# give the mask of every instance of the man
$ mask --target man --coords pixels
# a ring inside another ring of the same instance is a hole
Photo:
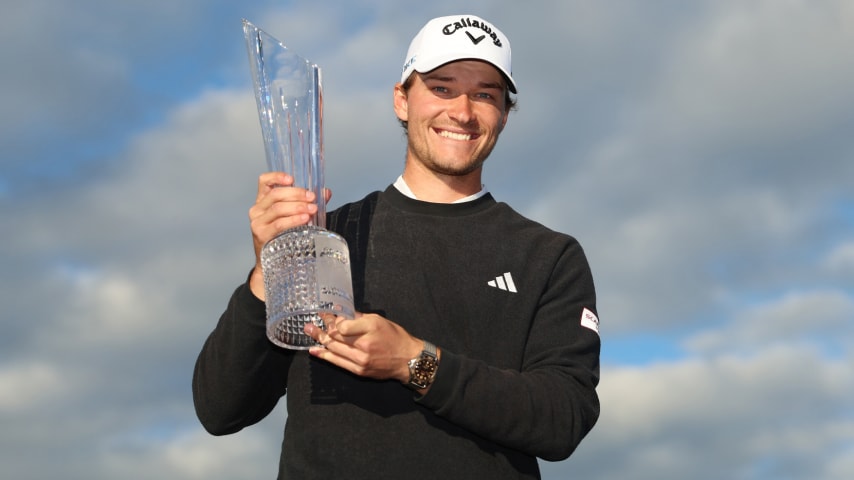
[[[507,122],[516,85],[512,77],[509,40],[495,26],[473,15],[431,19],[411,42],[401,79],[393,91],[393,109],[406,130],[408,141],[404,171],[392,186],[329,214],[327,227],[344,235],[350,245],[357,312],[355,319],[325,317],[326,331],[309,324],[305,331],[324,346],[306,352],[281,349],[266,340],[263,275],[258,261],[246,284],[238,287],[197,360],[193,384],[195,406],[202,424],[213,434],[231,434],[264,418],[285,395],[288,411],[278,478],[539,479],[537,457],[554,461],[567,458],[598,419],[599,336],[592,277],[582,249],[575,240],[522,217],[505,204],[496,202],[481,184],[482,167]],[[265,173],[259,179],[257,201],[249,212],[257,259],[263,244],[285,229],[305,224],[317,209],[312,192],[290,186],[294,180],[282,173]]]

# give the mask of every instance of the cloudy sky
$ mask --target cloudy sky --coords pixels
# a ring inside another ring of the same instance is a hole
[[[603,340],[600,423],[568,461],[543,465],[545,479],[840,480],[854,478],[854,104],[854,3],[846,0],[470,1],[401,2],[380,1],[6,0],[0,20],[0,221],[3,288],[0,293],[0,477],[10,479],[274,478],[285,409],[237,435],[217,438],[205,434],[194,416],[189,385],[195,357],[234,288],[244,279],[253,261],[247,217],[265,163],[240,22],[245,16],[324,68],[327,176],[334,206],[390,184],[402,169],[404,142],[391,108],[391,92],[411,36],[432,16],[474,12],[494,22],[512,39],[519,105],[485,170],[488,189],[526,215],[578,238],[587,251],[597,283]]]

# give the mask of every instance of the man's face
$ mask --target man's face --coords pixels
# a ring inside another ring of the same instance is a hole
[[[493,148],[507,120],[507,106],[505,102],[506,81],[497,69],[488,63],[472,60],[463,60],[444,65],[426,74],[414,73],[409,91],[404,91],[399,83],[395,88],[394,103],[395,111],[399,119],[408,123],[408,143],[407,162],[419,162],[425,168],[443,175],[462,176],[479,170]]]

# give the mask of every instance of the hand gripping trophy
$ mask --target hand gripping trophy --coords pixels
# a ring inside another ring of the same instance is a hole
[[[294,177],[296,186],[308,189],[316,194],[318,209],[309,224],[283,231],[262,248],[261,260],[265,286],[268,337],[274,344],[291,349],[307,349],[318,344],[302,330],[310,322],[325,329],[320,314],[328,313],[353,318],[354,310],[348,244],[340,235],[325,229],[326,207],[323,193],[324,181],[321,71],[319,67],[289,50],[280,42],[245,19],[243,25],[269,171],[283,171]]]

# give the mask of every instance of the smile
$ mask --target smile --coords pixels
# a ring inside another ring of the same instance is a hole
[[[446,130],[438,130],[438,135],[442,137],[455,140],[466,141],[470,140],[474,137],[472,134],[451,132]]]

